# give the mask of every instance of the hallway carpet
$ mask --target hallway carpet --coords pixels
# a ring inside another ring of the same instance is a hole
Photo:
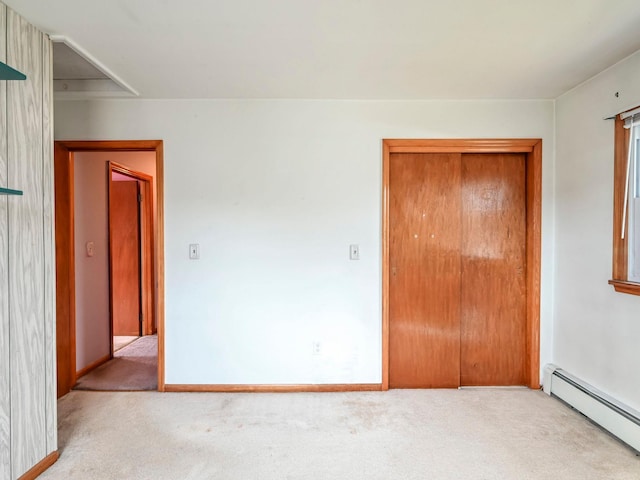
[[[262,393],[169,393],[147,392],[124,393],[72,392],[59,400],[59,424],[60,460],[40,477],[45,480],[201,479],[258,480],[286,479],[335,480],[413,479],[438,480],[534,480],[547,479],[576,480],[639,480],[640,460],[636,453],[559,401],[540,392],[523,389],[472,389],[468,390],[397,390],[378,392],[270,394]]]
[[[128,391],[157,390],[157,371],[158,367],[157,350],[157,335],[151,335],[142,337],[117,351],[112,359],[79,379],[73,390],[116,391]]]

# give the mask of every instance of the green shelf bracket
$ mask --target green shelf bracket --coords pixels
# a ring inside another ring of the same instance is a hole
[[[26,80],[26,75],[16,70],[2,62],[0,62],[0,80]]]
[[[23,195],[23,192],[19,190],[10,189],[6,188],[0,187],[0,195]]]

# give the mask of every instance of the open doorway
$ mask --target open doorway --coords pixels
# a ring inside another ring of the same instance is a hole
[[[137,368],[136,364],[146,364],[130,378],[139,378],[143,369],[146,378],[142,389],[137,382],[95,389],[108,390],[164,389],[162,336],[164,284],[163,273],[162,141],[134,141],[80,142],[60,141],[55,144],[57,294],[58,396],[62,396],[74,387],[86,389],[87,378],[119,364]],[[118,245],[120,227],[112,228],[120,210],[125,213],[120,218],[127,221],[134,244]],[[113,208],[111,202],[118,194],[121,184],[128,184],[130,203],[127,208]],[[137,340],[123,347],[114,338],[125,333]],[[124,287],[116,275],[123,266],[126,273]],[[123,325],[122,311],[128,311],[130,326]]]
[[[108,165],[108,208],[110,304],[111,316],[112,355],[142,337],[156,333],[153,296],[153,280],[154,272],[153,255],[154,245],[153,186],[154,176],[144,173],[123,165],[110,161]]]
[[[158,346],[155,326],[153,281],[154,273],[154,218],[153,197],[155,174],[155,152],[78,152],[74,159],[77,175],[74,183],[82,190],[82,183],[93,185],[103,182],[104,175],[100,170],[106,170],[106,192],[101,192],[99,188],[84,189],[75,199],[76,211],[82,213],[84,202],[105,204],[92,199],[104,199],[106,193],[107,227],[105,232],[103,220],[98,227],[88,228],[85,224],[93,223],[92,218],[77,217],[75,231],[85,238],[76,239],[76,250],[96,235],[107,239],[107,269],[102,271],[102,277],[107,278],[108,288],[104,289],[101,296],[108,295],[108,310],[100,316],[94,305],[82,307],[82,300],[87,297],[86,289],[76,285],[76,325],[83,325],[84,335],[76,336],[76,349],[86,349],[87,344],[97,342],[86,338],[97,330],[95,323],[102,316],[102,324],[109,322],[109,342],[103,338],[99,345],[103,350],[109,344],[108,361],[102,363],[96,351],[84,351],[82,355],[77,355],[77,362],[97,357],[99,364],[91,363],[77,374],[77,384],[72,388],[80,390],[115,391],[157,390]],[[100,276],[97,270],[79,258],[76,262],[76,276],[89,269]],[[90,176],[92,166],[98,175]],[[90,295],[95,298],[97,294],[94,290]],[[90,213],[94,217],[98,214],[94,211]],[[105,264],[103,255],[101,266]],[[106,209],[99,207],[101,213]]]

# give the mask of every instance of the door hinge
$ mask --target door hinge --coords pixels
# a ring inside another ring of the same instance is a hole
[[[142,201],[142,194],[139,193],[138,196],[138,202],[141,203]]]

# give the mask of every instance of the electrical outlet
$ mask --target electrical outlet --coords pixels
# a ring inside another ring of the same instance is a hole
[[[318,341],[314,341],[312,344],[312,351],[314,355],[320,355],[321,353],[321,343]]]

